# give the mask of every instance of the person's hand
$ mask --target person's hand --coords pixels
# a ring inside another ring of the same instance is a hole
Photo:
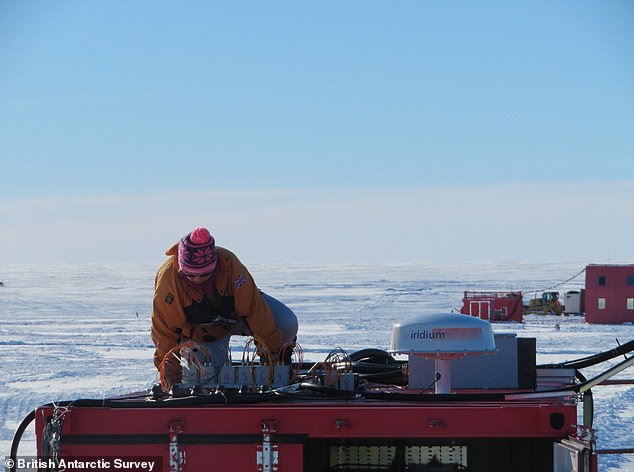
[[[292,360],[292,356],[295,348],[295,343],[288,343],[281,348],[278,352],[276,356],[277,361],[282,364],[286,365],[290,365]]]

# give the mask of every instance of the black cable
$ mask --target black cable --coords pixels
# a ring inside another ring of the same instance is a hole
[[[365,380],[370,382],[383,384],[394,385],[406,385],[406,379],[404,379],[401,371],[396,371],[394,372],[385,372],[363,373],[358,376],[360,380]]]
[[[8,472],[15,472],[16,468],[17,458],[19,446],[23,434],[26,429],[35,418],[35,410],[33,410],[24,418],[16,430],[13,437],[12,442],[10,453],[10,458],[12,461],[11,466],[8,467]]]
[[[538,365],[537,368],[549,369],[562,368],[567,368],[580,369],[592,366],[606,361],[621,355],[624,355],[634,350],[634,340],[630,341],[613,349],[585,357],[570,361],[566,361],[559,363],[546,364]]]
[[[375,383],[379,383],[393,385],[402,385],[406,384],[406,380],[403,368],[407,362],[397,360],[389,353],[381,349],[369,348],[354,352],[349,356],[352,361],[352,371],[358,375],[359,379],[366,380]]]
[[[379,349],[371,348],[367,348],[355,352],[349,355],[350,359],[354,362],[364,361],[375,364],[384,365],[392,364],[397,363],[393,356],[386,351]]]
[[[238,404],[268,402],[276,399],[275,394],[271,391],[262,393],[248,393],[230,394],[226,392],[220,393],[214,393],[206,395],[197,395],[182,397],[168,397],[159,400],[147,399],[141,401],[135,400],[129,400],[124,397],[113,399],[80,399],[69,401],[56,402],[44,405],[42,407],[83,407],[128,408],[159,408],[182,407],[211,404]]]
[[[94,407],[117,408],[160,408],[183,407],[219,404],[247,404],[278,401],[282,398],[276,388],[265,392],[255,393],[236,393],[217,391],[202,395],[191,395],[183,397],[166,397],[162,399],[155,400],[148,397],[141,401],[124,397],[109,399],[79,399],[46,404],[42,407],[76,407],[89,408]],[[315,392],[341,398],[355,396],[357,392],[305,382],[297,383],[298,389]]]
[[[436,372],[435,376],[435,380],[421,391],[424,392],[425,392],[429,390],[433,387],[438,383],[442,376],[443,375],[439,372]]]
[[[299,390],[304,390],[313,391],[318,393],[322,393],[328,395],[332,395],[340,397],[355,397],[357,394],[357,392],[350,390],[346,390],[307,382],[302,382],[299,386]]]
[[[480,392],[466,393],[450,393],[422,395],[417,392],[413,393],[395,392],[369,392],[367,391],[362,394],[367,399],[372,399],[397,402],[406,401],[426,403],[443,402],[487,401],[494,401],[499,402],[505,400],[505,393]]]

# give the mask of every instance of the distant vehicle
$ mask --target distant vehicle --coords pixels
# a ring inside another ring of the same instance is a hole
[[[539,299],[536,297],[530,300],[528,305],[525,309],[525,314],[557,315],[561,315],[564,311],[564,307],[559,300],[559,292],[549,291],[544,291]]]

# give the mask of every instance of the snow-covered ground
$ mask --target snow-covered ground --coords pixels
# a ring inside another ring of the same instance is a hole
[[[0,266],[0,342],[0,455],[8,453],[13,432],[24,416],[36,406],[54,401],[81,398],[96,398],[148,388],[156,379],[152,358],[153,347],[149,336],[152,292],[155,267],[117,264],[43,266],[29,265]],[[290,306],[298,316],[300,324],[299,340],[306,360],[319,361],[335,346],[351,352],[368,347],[388,348],[391,325],[414,314],[459,309],[464,290],[520,290],[526,293],[549,288],[566,280],[584,268],[586,262],[548,263],[322,264],[251,264],[250,270],[261,288]],[[524,324],[497,324],[494,329],[537,339],[538,363],[570,360],[615,347],[634,338],[634,325],[586,325],[581,317],[530,316]],[[598,449],[634,447],[631,435],[634,423],[634,386],[595,387],[595,426],[598,430]],[[601,472],[634,471],[634,456],[607,455],[600,458]],[[34,436],[31,429],[23,440],[20,454],[34,454]],[[582,287],[584,279],[582,275],[556,288],[561,292]],[[620,374],[620,378],[634,378],[633,368]],[[237,338],[232,343],[237,353],[244,340]],[[595,367],[584,372],[588,378],[602,369]]]

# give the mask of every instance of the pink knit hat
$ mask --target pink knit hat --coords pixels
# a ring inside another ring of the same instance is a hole
[[[197,276],[210,273],[215,269],[217,262],[217,258],[214,239],[206,228],[198,227],[180,240],[178,248],[178,260],[181,272],[186,275]]]

